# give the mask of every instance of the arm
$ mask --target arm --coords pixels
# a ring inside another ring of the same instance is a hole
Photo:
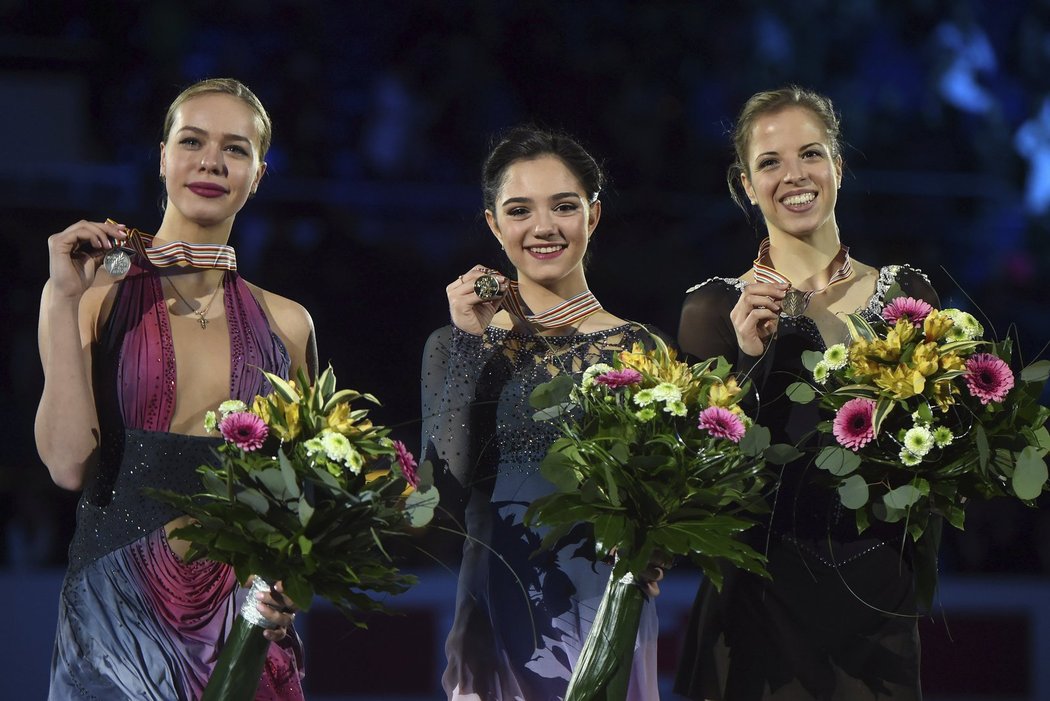
[[[109,237],[123,240],[126,236],[122,226],[106,223],[82,221],[49,238],[50,275],[42,293],[38,332],[38,342],[45,379],[34,427],[38,453],[58,486],[72,490],[82,489],[85,476],[98,459],[100,429],[93,388],[91,354],[96,335],[95,328],[103,301],[112,287],[108,272],[97,276],[103,252],[111,246]]]

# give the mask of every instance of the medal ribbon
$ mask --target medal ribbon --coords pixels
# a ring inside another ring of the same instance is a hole
[[[770,241],[768,237],[761,242],[757,256],[753,263],[753,269],[756,282],[765,283],[782,283],[793,287],[793,282],[774,268],[769,253]],[[853,270],[848,247],[840,244],[840,251],[827,267],[838,266],[825,286],[817,290],[797,290],[803,294],[806,304],[814,294],[825,291],[835,284],[848,280],[853,275]]]
[[[197,268],[209,268],[237,271],[236,255],[233,247],[221,244],[200,244],[181,241],[175,241],[155,247],[151,247],[154,236],[131,228],[124,244],[158,268],[169,267],[182,264]]]
[[[544,329],[552,329],[575,325],[602,309],[601,305],[593,294],[587,290],[564,301],[538,314],[532,314],[525,311],[527,308],[520,294],[517,281],[508,280],[508,289],[504,300],[509,313],[529,323]]]

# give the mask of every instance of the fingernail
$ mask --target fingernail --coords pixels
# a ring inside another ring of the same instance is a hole
[[[266,595],[262,592],[256,592],[255,595],[254,595],[257,601],[263,601],[265,596]]]

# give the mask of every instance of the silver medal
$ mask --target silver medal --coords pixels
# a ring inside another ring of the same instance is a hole
[[[810,295],[797,289],[792,288],[787,290],[784,297],[781,302],[781,315],[791,318],[801,316],[807,309]]]
[[[105,254],[103,261],[104,268],[113,276],[119,277],[124,275],[130,270],[132,250],[121,247],[114,247]]]

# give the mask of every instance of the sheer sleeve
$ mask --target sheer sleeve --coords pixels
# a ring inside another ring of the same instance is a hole
[[[479,481],[475,467],[481,463],[486,441],[481,437],[485,434],[493,435],[495,428],[491,409],[476,404],[479,380],[494,350],[482,337],[467,333],[453,326],[447,326],[435,331],[426,342],[421,372],[422,412],[422,454],[432,463],[445,506],[457,517],[461,515],[471,489]],[[488,432],[481,428],[486,419],[490,425]]]

